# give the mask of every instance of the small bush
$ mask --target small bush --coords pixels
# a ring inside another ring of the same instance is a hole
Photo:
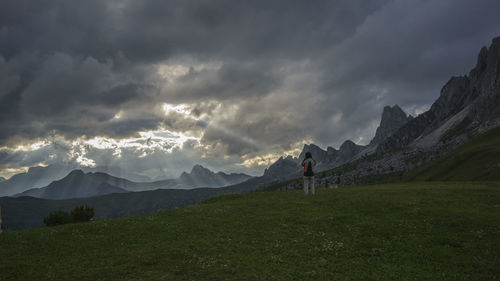
[[[86,206],[78,206],[69,213],[61,210],[56,211],[52,212],[48,216],[44,218],[44,222],[46,226],[52,226],[64,224],[69,223],[84,222],[89,221],[93,217],[95,213],[93,208],[90,208]]]
[[[64,211],[60,210],[57,211],[53,212],[51,212],[48,216],[44,218],[44,222],[46,226],[52,226],[64,224],[72,222],[72,218],[71,215]]]
[[[77,207],[71,211],[71,215],[73,219],[73,222],[83,222],[90,221],[94,215],[94,209],[86,206],[80,206],[78,207]]]

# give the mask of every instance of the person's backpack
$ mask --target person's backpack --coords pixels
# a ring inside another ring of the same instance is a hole
[[[305,168],[304,176],[310,177],[314,176],[314,173],[312,169],[312,161],[308,161],[307,166],[306,170]]]

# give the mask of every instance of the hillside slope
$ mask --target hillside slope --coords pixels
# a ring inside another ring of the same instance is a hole
[[[161,189],[151,191],[118,193],[92,197],[61,200],[51,200],[24,196],[16,198],[8,197],[0,197],[0,205],[2,208],[3,228],[7,230],[19,230],[43,226],[43,218],[50,213],[60,209],[68,211],[77,206],[84,205],[94,208],[96,213],[94,219],[113,218],[141,214],[183,207],[196,203],[219,194],[230,193],[232,191],[225,188],[201,188],[189,190]]]
[[[500,128],[496,128],[476,138],[454,150],[448,154],[423,166],[417,168],[407,173],[404,177],[405,181],[465,181],[479,180],[483,181],[496,180],[500,180]]]
[[[404,184],[318,190],[317,197],[304,197],[301,191],[279,192],[260,192],[222,196],[186,208],[138,216],[14,232],[5,232],[0,235],[0,256],[5,257],[0,264],[3,280],[264,280],[492,280],[500,275],[500,243],[498,234],[500,222],[500,187],[498,183],[412,183]]]

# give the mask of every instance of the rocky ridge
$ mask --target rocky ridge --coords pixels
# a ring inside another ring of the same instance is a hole
[[[394,134],[404,125],[414,118],[410,115],[407,115],[397,104],[392,107],[388,106],[384,107],[382,115],[380,124],[376,131],[375,137],[370,142],[371,145],[383,143],[382,142],[386,139]]]
[[[489,48],[483,47],[479,53],[476,65],[467,76],[452,77],[443,87],[439,97],[433,104],[429,110],[411,120],[403,126],[393,135],[379,145],[378,150],[383,151],[409,146],[416,147],[442,146],[443,139],[437,136],[431,141],[425,137],[445,124],[448,131],[460,125],[464,131],[468,131],[470,137],[500,125],[500,37],[493,39]],[[422,146],[420,140],[425,140]]]
[[[407,114],[397,105],[384,107],[381,117],[381,121],[374,139],[366,146],[356,144],[350,140],[344,141],[338,149],[328,146],[325,150],[314,144],[305,144],[301,152],[298,157],[286,156],[279,159],[264,171],[264,177],[272,181],[278,181],[300,176],[302,168],[300,164],[305,157],[305,152],[311,152],[313,159],[317,161],[316,171],[321,171],[333,168],[362,157],[365,154],[370,154],[376,150],[378,144],[390,136],[399,128],[413,118]]]
[[[237,184],[247,180],[252,177],[245,174],[228,174],[221,172],[215,173],[207,169],[200,165],[195,165],[190,173],[185,172],[177,179],[172,179],[150,182],[135,182],[122,178],[117,177],[101,172],[85,172],[79,169],[73,170],[63,178],[52,182],[45,187],[28,189],[20,193],[14,194],[15,197],[28,196],[39,198],[59,200],[64,199],[89,197],[113,193],[119,193],[135,191],[141,191],[161,189],[191,189],[199,187],[220,187]]]
[[[350,164],[340,167],[334,172],[323,174],[317,179],[319,185],[327,186],[336,183],[343,185],[363,183],[366,176],[403,173],[440,157],[476,136],[490,129],[500,126],[500,37],[492,40],[490,48],[483,47],[479,54],[476,66],[471,70],[468,76],[452,77],[442,89],[439,97],[432,105],[430,109],[414,118],[405,114],[398,106],[385,107],[382,115],[382,119],[374,138],[369,145],[351,150],[353,143],[346,141],[338,151],[332,148],[328,148],[329,155],[334,155],[334,162],[329,157],[330,168],[337,167],[345,163]],[[288,188],[298,187],[302,184],[298,181],[289,183]],[[339,157],[340,151],[351,151],[345,158]],[[301,156],[312,146],[305,146]],[[327,170],[324,166],[317,170]],[[326,156],[320,153],[319,159]],[[313,149],[318,154],[319,150]]]

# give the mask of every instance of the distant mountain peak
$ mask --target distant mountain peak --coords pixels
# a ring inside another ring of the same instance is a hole
[[[408,116],[397,104],[393,106],[385,106],[382,113],[380,125],[377,128],[375,136],[369,144],[377,144],[381,143],[386,139],[391,136],[400,128],[413,118],[412,116]]]
[[[343,160],[345,162],[349,161],[364,148],[364,146],[358,145],[354,143],[354,142],[350,140],[345,140],[340,147],[338,153],[339,158]]]
[[[340,149],[340,150],[347,149],[345,148],[351,147],[357,145],[351,140],[346,140],[341,144]]]
[[[241,173],[237,174],[227,174],[220,171],[216,173],[205,167],[199,164],[195,164],[192,169],[190,173],[184,172],[179,176],[179,181],[186,185],[193,187],[220,187],[229,185],[239,183],[251,178],[251,176]]]
[[[69,176],[82,176],[86,174],[82,171],[84,170],[78,169],[74,169],[76,170],[72,170],[68,175]]]
[[[13,175],[10,178],[0,182],[0,196],[11,196],[25,191],[32,188],[40,188],[45,186],[51,183],[52,181],[61,179],[65,177],[71,170],[75,168],[74,166],[58,164],[51,164],[47,166],[38,166],[30,167],[28,171]]]
[[[51,182],[47,187],[30,189],[15,196],[29,196],[41,198],[59,200],[73,198],[80,198],[113,193],[121,193],[128,192],[127,190],[118,186],[117,181],[123,182],[127,182],[126,180],[113,177],[104,173],[89,173],[85,174],[81,169],[74,169],[67,176],[59,180]]]
[[[305,158],[305,154],[306,152],[310,152],[312,154],[312,158],[319,162],[323,161],[326,156],[327,152],[318,146],[314,144],[304,144],[302,152],[300,154],[298,159],[302,160]]]
[[[195,164],[191,170],[191,174],[196,173],[194,174],[198,174],[203,173],[203,174],[207,173],[213,173],[210,169],[206,168],[203,166],[199,164]]]

